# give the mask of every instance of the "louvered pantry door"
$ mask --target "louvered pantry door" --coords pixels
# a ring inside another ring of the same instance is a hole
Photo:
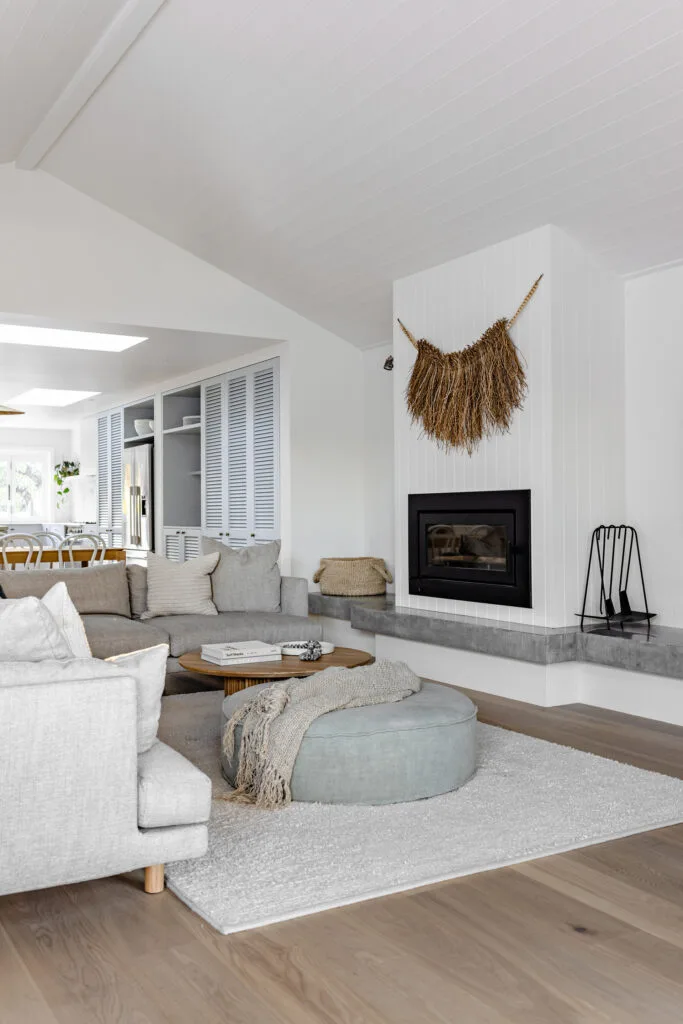
[[[252,453],[250,422],[251,414],[250,373],[231,374],[227,379],[227,442],[226,479],[227,491],[224,521],[226,543],[231,547],[242,547],[250,542],[252,514],[251,488],[250,484]]]
[[[273,363],[254,370],[252,377],[253,399],[252,426],[253,430],[252,455],[253,497],[252,501],[253,517],[252,535],[256,543],[279,538],[279,394],[277,364]]]
[[[181,531],[173,528],[168,529],[164,528],[163,533],[164,556],[168,559],[175,562],[183,562],[183,547]]]
[[[111,530],[110,479],[110,418],[108,413],[98,417],[97,426],[97,519],[98,531],[103,533]]]
[[[111,542],[113,547],[120,547],[123,541],[123,415],[123,410],[118,410],[110,413],[110,491],[111,513]]]
[[[224,522],[224,478],[226,474],[226,397],[227,383],[223,379],[202,384],[202,527],[204,535],[212,537],[223,537],[225,527]]]

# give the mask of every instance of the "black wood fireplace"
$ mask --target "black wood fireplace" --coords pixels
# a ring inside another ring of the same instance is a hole
[[[409,590],[411,594],[526,607],[531,607],[531,569],[530,490],[508,490],[410,495],[408,523],[409,543]]]

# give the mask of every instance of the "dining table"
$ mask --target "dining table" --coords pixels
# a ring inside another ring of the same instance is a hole
[[[93,548],[74,548],[72,552],[62,551],[62,565],[67,566],[73,564],[84,568],[89,566],[93,552]],[[6,565],[0,554],[0,569],[14,569],[17,565],[24,566],[27,561],[27,549],[18,548],[5,551]],[[100,561],[107,562],[125,562],[126,558],[125,548],[105,548],[103,559],[98,559],[95,564],[99,565]],[[60,558],[60,553],[57,548],[43,548],[40,558],[40,566],[50,566],[59,564]],[[35,564],[38,560],[39,551],[34,549],[30,561]]]

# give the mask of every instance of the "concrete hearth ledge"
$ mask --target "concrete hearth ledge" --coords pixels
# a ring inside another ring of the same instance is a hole
[[[348,621],[353,628],[390,637],[546,665],[577,661],[598,664],[643,673],[683,679],[683,629],[655,626],[649,630],[640,626],[606,636],[591,629],[581,633],[578,625],[558,628],[525,625],[444,613],[437,613],[395,606],[393,596],[362,598],[329,597],[312,592],[309,596],[309,613]]]

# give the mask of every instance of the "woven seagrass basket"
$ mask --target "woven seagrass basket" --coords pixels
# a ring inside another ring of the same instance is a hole
[[[372,557],[358,557],[354,558],[321,558],[320,566],[313,577],[313,581],[320,584],[321,593],[330,596],[370,596],[381,595],[386,592],[386,582],[392,582],[393,578],[383,559]]]

